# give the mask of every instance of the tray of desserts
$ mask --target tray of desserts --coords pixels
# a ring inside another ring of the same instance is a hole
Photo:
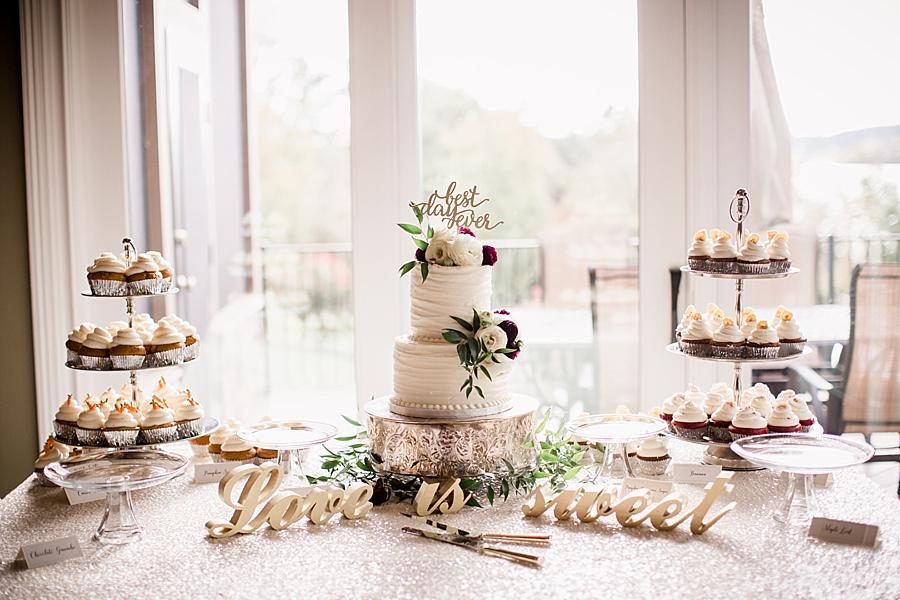
[[[131,447],[164,444],[206,435],[218,426],[217,420],[205,416],[203,408],[188,389],[177,389],[169,386],[161,377],[149,400],[140,387],[126,383],[117,391],[110,387],[97,397],[88,393],[82,401],[77,401],[70,393],[57,410],[53,424],[53,439],[63,444],[88,448]]]
[[[150,298],[176,294],[181,290],[176,287],[171,287],[166,290],[157,293],[135,294],[128,294],[117,296],[94,294],[90,289],[81,291],[81,295],[85,297],[95,298],[118,299],[131,299]]]
[[[729,233],[721,229],[700,229],[693,235],[692,243],[687,252],[687,267],[691,272],[708,274],[720,277],[745,278],[762,278],[781,277],[793,273],[791,255],[788,245],[789,235],[783,231],[769,230],[766,235],[767,241],[763,242],[760,234],[747,231],[743,233],[739,249]]]
[[[199,354],[199,339],[196,329],[188,322],[175,315],[167,315],[156,322],[147,312],[133,316],[131,326],[126,321],[114,321],[104,327],[88,322],[83,323],[69,333],[66,343],[67,354],[66,367],[77,370],[96,371],[131,371],[170,367],[193,361]]]
[[[813,352],[812,348],[806,347],[800,352],[783,356],[777,356],[773,358],[731,358],[712,356],[699,356],[695,354],[690,354],[685,352],[680,348],[678,343],[674,343],[666,346],[666,350],[674,354],[693,357],[698,359],[707,361],[733,363],[737,362],[758,363],[767,363],[789,361],[801,356],[809,355]]]
[[[688,266],[682,266],[680,270],[685,273],[690,273],[697,276],[710,278],[727,279],[771,279],[782,278],[801,272],[798,268],[792,267],[785,271],[753,274],[747,273],[720,273],[708,271],[695,270]]]

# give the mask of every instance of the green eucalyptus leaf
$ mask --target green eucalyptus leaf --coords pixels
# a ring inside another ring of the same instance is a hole
[[[543,461],[550,462],[554,462],[558,459],[553,453],[548,450],[545,450],[540,453],[540,457]]]
[[[486,490],[486,495],[488,502],[493,506],[494,502],[495,495],[493,487],[489,486],[488,486]]]
[[[428,263],[421,263],[421,272],[423,280],[423,284],[427,279],[429,271]]]
[[[420,224],[422,223],[424,216],[420,207],[414,203],[410,203],[415,216]]]
[[[426,236],[429,240],[433,237],[434,233],[434,229],[429,225]]]
[[[551,415],[551,410],[547,409],[544,415],[535,430],[536,435],[542,433],[550,419]]]
[[[362,427],[361,423],[347,416],[343,415],[341,415],[344,420],[350,424],[357,427]]]
[[[492,381],[492,377],[490,373],[486,367],[485,366],[481,366],[480,368],[483,374],[487,377],[489,381]]]
[[[413,235],[419,235],[423,233],[420,227],[415,225],[409,224],[404,224],[402,223],[397,225],[406,232]]]
[[[577,465],[568,469],[564,474],[563,478],[566,482],[576,477],[583,467],[581,465]]]
[[[351,435],[347,436],[342,436],[333,438],[337,441],[351,441],[357,439],[357,435]]]
[[[473,309],[473,317],[472,324],[474,329],[472,330],[476,331],[480,329],[481,328],[481,324],[480,317],[476,309],[474,307]]]
[[[423,251],[426,251],[428,246],[427,242],[423,240],[416,238],[412,238],[413,243],[420,249]]]
[[[533,474],[536,480],[539,479],[544,479],[550,477],[550,475],[548,472],[541,470],[535,470]]]
[[[484,399],[485,397],[481,387],[476,385],[474,388],[478,393],[481,398]]]
[[[467,344],[458,344],[456,347],[457,352],[461,365],[464,365],[467,361]]]
[[[459,332],[455,330],[447,329],[442,332],[442,336],[444,340],[450,343],[456,344],[460,342],[465,339],[464,335]]]
[[[454,316],[450,317],[455,321],[467,331],[473,331],[473,327],[472,324],[461,318]]]

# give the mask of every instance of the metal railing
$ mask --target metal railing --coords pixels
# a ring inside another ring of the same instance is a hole
[[[861,263],[900,262],[900,234],[880,234],[863,236],[819,236],[816,246],[816,264],[815,279],[817,304],[829,304],[846,303],[849,298],[850,286],[853,268]]]

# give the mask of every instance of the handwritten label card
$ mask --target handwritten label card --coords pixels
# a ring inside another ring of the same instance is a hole
[[[226,474],[242,463],[207,463],[194,465],[194,474],[193,479],[194,483],[218,483]]]
[[[876,545],[879,530],[878,526],[813,516],[808,532],[808,536],[817,538],[825,541],[844,544],[871,547]]]
[[[672,479],[677,482],[681,483],[698,484],[704,484],[713,481],[722,472],[722,467],[718,465],[708,465],[686,464],[674,463],[672,466]]]
[[[672,482],[663,480],[655,480],[644,478],[628,477],[623,480],[620,492],[620,497],[623,497],[632,492],[637,490],[644,489],[650,490],[651,494],[651,500],[655,502],[660,500],[672,491]]]
[[[66,488],[64,490],[70,505],[75,505],[104,500],[107,495],[105,492],[88,492]]]
[[[23,559],[29,569],[58,563],[69,559],[83,556],[80,544],[75,536],[63,538],[22,546],[17,556],[18,561]]]

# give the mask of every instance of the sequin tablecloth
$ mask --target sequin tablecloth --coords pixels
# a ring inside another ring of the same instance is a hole
[[[880,525],[882,545],[874,550],[809,540],[803,533],[785,529],[771,518],[782,483],[773,472],[736,473],[736,509],[702,536],[692,536],[685,523],[672,532],[658,532],[647,525],[625,530],[610,516],[592,524],[523,518],[520,499],[492,509],[468,509],[443,519],[473,531],[551,533],[554,544],[544,552],[546,566],[538,570],[479,555],[468,550],[399,533],[408,520],[400,515],[401,506],[377,507],[367,518],[357,521],[335,519],[322,527],[303,521],[280,533],[265,529],[250,535],[214,541],[206,537],[204,525],[209,518],[228,518],[228,508],[218,500],[215,484],[194,484],[185,477],[153,489],[135,492],[134,502],[139,521],[146,527],[143,541],[123,547],[89,547],[84,558],[32,570],[21,569],[11,562],[21,544],[74,535],[85,541],[101,519],[102,503],[69,506],[61,490],[41,487],[29,478],[0,503],[0,597],[7,598],[314,598],[536,598],[724,598],[900,598],[900,502],[854,470],[838,473],[832,486],[817,490],[824,515]],[[698,486],[676,485],[691,500],[703,494]]]

